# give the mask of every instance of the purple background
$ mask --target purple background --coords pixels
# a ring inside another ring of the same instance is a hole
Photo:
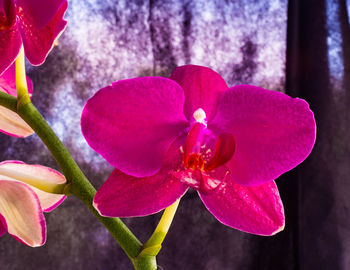
[[[169,76],[174,67],[188,63],[208,66],[219,72],[229,85],[244,83],[256,85],[307,99],[315,113],[318,126],[318,138],[314,151],[304,164],[277,180],[286,209],[286,230],[273,237],[262,237],[246,234],[222,225],[207,211],[194,191],[185,194],[158,259],[158,264],[165,269],[287,269],[350,269],[350,198],[350,143],[349,139],[350,119],[348,106],[350,102],[350,61],[350,36],[347,0],[272,0],[208,1],[202,0],[184,1],[71,0],[67,13],[68,27],[59,40],[59,46],[55,48],[41,67],[27,67],[34,84],[33,102],[47,119],[97,189],[112,171],[112,167],[89,148],[80,131],[80,114],[87,99],[99,89],[117,80],[148,75]],[[58,209],[46,215],[48,234],[46,246],[34,249],[24,246],[8,235],[0,239],[0,269],[132,269],[129,260],[105,229],[75,197],[69,197]],[[16,159],[58,168],[55,161],[36,135],[23,140],[0,134],[0,160]],[[148,240],[159,219],[159,215],[123,220],[142,241]]]

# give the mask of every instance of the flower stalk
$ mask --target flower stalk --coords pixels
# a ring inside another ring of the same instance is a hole
[[[156,256],[159,252],[161,248],[161,245],[165,238],[167,234],[174,217],[178,207],[180,200],[180,199],[174,203],[170,206],[165,209],[163,214],[155,230],[152,235],[143,247],[142,251],[139,256],[141,256],[144,254],[152,255]]]
[[[89,181],[88,181],[63,144],[52,130],[48,124],[31,102],[18,107],[18,113],[31,127],[37,134],[48,148],[56,160],[63,172],[66,178],[68,183],[71,183],[70,192],[79,198],[108,230],[130,258],[136,257],[139,253],[141,248],[141,243],[124,224],[119,218],[108,218],[100,216],[96,210],[92,207],[92,201],[96,191]]]
[[[79,198],[108,230],[134,264],[135,269],[152,270],[156,269],[156,260],[154,256],[145,257],[140,260],[135,260],[142,248],[142,244],[123,222],[118,218],[109,218],[100,216],[93,206],[92,202],[96,192],[95,188],[91,184],[80,169],[68,151],[46,121],[36,108],[30,101],[26,84],[24,60],[23,50],[16,62],[16,79],[18,99],[17,104],[17,110],[14,110],[14,101],[17,99],[11,98],[5,94],[0,93],[0,104],[12,110],[16,111],[22,118],[37,134],[52,154],[60,167],[67,180],[69,189],[63,189]]]
[[[150,269],[157,269],[157,266],[155,258],[161,250],[162,244],[169,229],[174,217],[180,201],[180,199],[174,203],[170,206],[165,209],[163,214],[155,230],[152,235],[149,239],[144,245],[140,254],[134,259],[133,258],[133,262],[135,269],[144,269],[141,267],[154,267]],[[141,268],[135,268],[140,266]]]
[[[0,106],[7,107],[5,108],[9,109],[14,112],[17,112],[17,99],[14,97],[6,93],[0,91]]]

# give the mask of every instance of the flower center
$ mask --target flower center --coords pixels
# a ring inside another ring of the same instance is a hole
[[[184,170],[180,173],[179,178],[188,185],[202,192],[209,192],[214,190],[220,186],[227,174],[227,170],[222,167],[225,164],[232,158],[235,150],[235,141],[233,135],[228,133],[223,133],[216,135],[210,130],[207,127],[205,120],[205,112],[200,108],[194,112],[193,117],[195,120],[187,135],[183,149],[183,160]]]
[[[198,169],[202,170],[204,169],[204,165],[205,163],[203,158],[202,155],[201,155],[197,153],[191,153],[187,159],[186,160],[185,167],[188,168],[192,169],[194,170],[198,168]]]

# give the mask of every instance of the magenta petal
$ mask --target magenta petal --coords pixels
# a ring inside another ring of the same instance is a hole
[[[103,216],[122,217],[143,216],[155,213],[167,207],[173,203],[187,191],[188,186],[173,176],[172,172],[181,165],[182,161],[181,155],[177,143],[174,143],[168,153],[163,166],[159,172],[154,176],[139,178],[127,175],[118,170],[114,170],[111,175],[98,191],[94,199],[94,206]]]
[[[199,195],[207,208],[219,221],[228,226],[246,232],[259,235],[272,235],[277,233],[284,229],[285,222],[283,205],[276,185],[274,181],[256,186],[243,186],[236,183],[230,179],[225,186],[214,192],[206,194],[199,192]]]
[[[119,81],[98,91],[86,104],[82,114],[81,124],[83,134],[91,147],[100,154],[112,165],[127,174],[138,177],[151,176],[158,172],[165,156],[171,144],[179,134],[183,132],[188,123],[182,112],[184,98],[182,89],[173,81],[165,78],[155,77],[146,77]]]
[[[19,7],[17,7],[17,15],[19,16],[18,25],[22,37],[25,54],[30,63],[34,65],[39,65],[44,62],[46,57],[53,47],[55,41],[63,31],[65,29],[67,22],[63,18],[65,12],[68,6],[67,0],[65,2],[60,5],[58,10],[55,16],[44,26],[39,28],[40,27],[35,26],[35,17],[33,17],[38,15],[34,14],[25,11]]]
[[[239,184],[246,185],[251,185],[260,184],[274,180],[283,173],[293,168],[303,161],[310,153],[314,145],[316,133],[316,128],[314,116],[308,105],[304,100],[296,98],[292,98],[282,93],[263,89],[258,87],[246,85],[240,85],[231,88],[223,95],[219,103],[217,114],[208,127],[217,133],[228,132],[234,136],[236,143],[236,149],[232,158],[227,165],[233,177]]]
[[[20,50],[22,43],[20,34],[17,28],[16,23],[15,25],[10,28],[11,29],[0,30],[0,75],[14,62]]]
[[[171,205],[187,191],[188,187],[187,185],[183,184],[176,178],[172,176],[167,172],[161,171],[153,176],[138,178],[127,175],[118,170],[114,170],[112,174],[98,191],[94,199],[94,206],[102,216],[117,217],[128,217],[143,216],[153,214]]]
[[[13,63],[0,77],[0,91],[2,91],[7,93],[17,98],[16,81],[15,63]],[[30,95],[31,96],[33,92],[33,85],[31,79],[27,76],[26,76],[28,88],[28,91]]]
[[[188,65],[182,66],[176,68],[171,75],[170,78],[180,84],[184,90],[185,96],[184,112],[188,120],[191,120],[194,112],[199,108],[201,108],[205,111],[208,121],[212,119],[215,115],[218,101],[223,92],[225,92],[228,88],[226,83],[218,73],[206,67],[191,65]]]
[[[63,4],[67,2],[67,0],[44,0],[46,1],[40,0],[16,0],[16,6],[22,8],[25,13],[27,13],[31,14],[35,27],[39,28],[43,27],[49,23],[50,21],[56,14],[59,10]]]
[[[13,63],[15,59],[19,52],[22,43],[21,39],[16,23],[16,12],[14,2],[11,0],[0,0],[0,61],[0,75]]]

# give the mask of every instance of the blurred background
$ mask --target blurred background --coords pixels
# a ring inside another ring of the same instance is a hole
[[[304,269],[350,270],[350,108],[350,36],[349,19],[350,1],[342,0],[221,0],[138,1],[134,0],[71,0],[66,15],[68,26],[44,64],[38,67],[28,67],[28,74],[34,84],[33,102],[48,121],[96,188],[100,187],[113,168],[87,145],[80,131],[80,115],[85,102],[98,90],[116,80],[142,76],[168,76],[177,65],[190,64],[207,66],[220,73],[229,85],[251,84],[306,99],[314,112],[318,127],[318,135],[314,151],[304,163],[277,180],[286,213],[286,229],[272,238],[250,235],[222,225],[205,208],[195,191],[189,192],[183,198],[158,258],[158,264],[164,270],[187,269],[270,269],[300,270]],[[48,234],[47,243],[42,247],[33,249],[19,243],[9,235],[0,238],[0,269],[12,270],[23,269],[131,269],[131,263],[103,226],[99,223],[79,200],[70,196],[58,209],[46,215]],[[58,169],[57,164],[36,135],[21,140],[0,134],[0,160],[18,159],[30,163],[38,163]],[[159,214],[143,218],[123,219],[142,242],[148,239],[160,218]]]

